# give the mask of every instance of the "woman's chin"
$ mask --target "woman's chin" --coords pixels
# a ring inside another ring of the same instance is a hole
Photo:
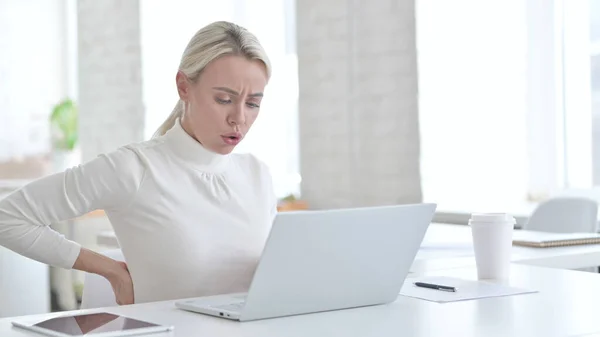
[[[225,144],[225,145],[218,146],[217,148],[213,149],[212,148],[213,152],[223,155],[226,155],[232,153],[236,146],[232,145]]]

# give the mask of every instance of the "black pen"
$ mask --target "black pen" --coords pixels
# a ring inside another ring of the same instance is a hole
[[[452,292],[456,292],[456,288],[454,287],[447,286],[434,284],[428,283],[418,282],[414,282],[415,286],[420,287],[428,288],[438,290]]]

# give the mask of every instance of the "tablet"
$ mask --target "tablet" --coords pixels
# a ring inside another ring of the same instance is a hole
[[[169,331],[174,328],[171,326],[166,326],[105,312],[75,315],[62,316],[35,322],[13,321],[13,326],[36,332],[47,336],[60,337],[89,336],[92,337],[118,337]]]

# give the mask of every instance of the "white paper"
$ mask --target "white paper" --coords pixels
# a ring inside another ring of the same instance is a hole
[[[420,277],[416,278],[407,278],[401,290],[400,295],[441,303],[496,297],[533,293],[538,292],[535,290],[518,288],[496,283],[480,281],[476,281],[445,277]],[[414,286],[414,282],[422,282],[455,287],[457,292],[450,292]]]

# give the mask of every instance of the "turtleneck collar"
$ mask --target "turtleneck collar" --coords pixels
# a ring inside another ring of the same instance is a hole
[[[186,132],[181,125],[180,119],[177,119],[174,125],[164,136],[165,141],[178,156],[198,169],[202,171],[215,173],[223,171],[229,159],[229,155],[224,155],[213,152],[207,149],[200,143]]]

